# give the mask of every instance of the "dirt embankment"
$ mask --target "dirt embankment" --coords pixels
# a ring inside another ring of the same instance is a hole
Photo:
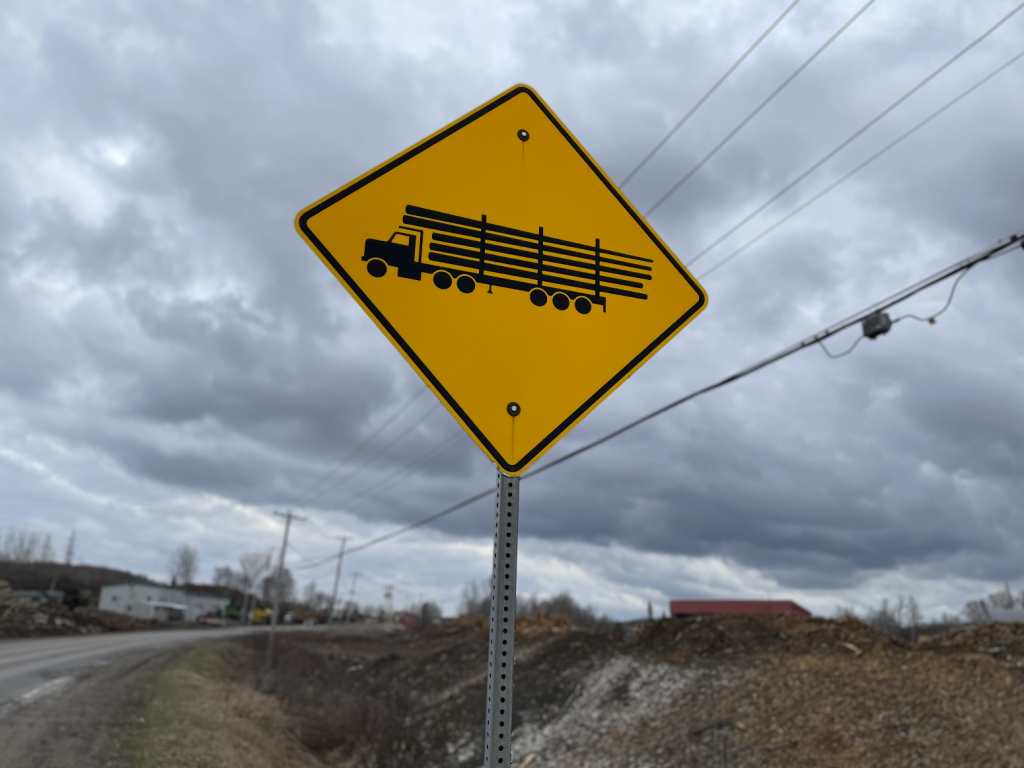
[[[551,618],[518,622],[514,699],[513,766],[752,766],[764,767],[919,765],[938,766],[1024,766],[1024,624],[966,629],[917,645],[896,640],[855,620],[836,621],[789,616],[703,617],[654,622],[630,637],[587,631]],[[273,675],[260,681],[261,690],[279,700],[293,736],[323,764],[334,766],[477,766],[481,761],[487,636],[480,623],[465,622],[378,637],[288,635],[279,637],[278,662]],[[262,641],[250,639],[254,652]]]
[[[968,628],[915,645],[891,638],[855,620],[829,621],[787,615],[666,620],[647,625],[630,637],[587,631],[548,616],[517,623],[512,763],[520,768],[618,768],[622,766],[700,766],[704,768],[806,768],[822,766],[1024,766],[1024,624]],[[272,675],[261,674],[266,638],[251,637],[201,658],[194,654],[156,680],[145,723],[137,728],[137,765],[239,765],[287,768],[321,765],[349,768],[475,767],[481,764],[487,640],[482,622],[464,622],[384,635],[284,633],[277,637],[277,661]]]

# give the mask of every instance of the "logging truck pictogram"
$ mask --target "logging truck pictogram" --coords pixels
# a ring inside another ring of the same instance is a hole
[[[436,288],[447,289],[454,285],[465,295],[474,292],[478,285],[487,285],[489,294],[494,287],[525,291],[534,305],[542,307],[550,301],[557,310],[565,310],[572,306],[581,314],[589,314],[595,304],[607,311],[607,296],[646,300],[649,296],[637,289],[647,289],[652,277],[653,260],[604,248],[597,237],[591,245],[548,236],[543,227],[530,231],[502,226],[489,221],[485,215],[478,220],[408,205],[401,224],[388,240],[366,239],[363,259],[371,276],[382,279],[393,266],[399,278],[419,280],[429,273]],[[423,250],[429,233],[426,257]]]

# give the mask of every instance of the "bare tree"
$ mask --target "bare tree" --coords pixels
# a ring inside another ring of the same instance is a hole
[[[969,601],[965,606],[963,610],[964,615],[968,622],[973,624],[978,623],[984,623],[989,621],[990,617],[988,609],[984,600]]]
[[[44,537],[39,557],[39,560],[43,562],[55,562],[55,554],[52,542],[52,538],[50,534],[48,534]]]
[[[72,565],[75,553],[76,535],[76,531],[72,530],[67,543],[65,552],[64,563],[66,565]]]
[[[903,595],[899,595],[894,609],[894,613],[897,627],[902,627],[906,625],[905,616],[907,608],[907,600]]]
[[[223,566],[214,568],[214,573],[213,584],[216,586],[225,587],[229,589],[241,589],[240,584],[240,574],[238,574],[229,566]]]
[[[866,618],[867,623],[881,630],[890,634],[896,634],[900,627],[900,623],[896,611],[891,608],[888,598],[882,600],[881,606],[877,609],[869,611]]]
[[[906,607],[907,619],[912,631],[912,640],[916,642],[917,638],[917,628],[921,623],[923,617],[915,597],[911,594],[907,599]]]
[[[36,559],[36,552],[40,544],[40,534],[32,532],[19,530],[12,526],[8,530],[4,538],[3,544],[0,548],[0,559],[9,560],[15,562],[30,562]]]
[[[295,594],[295,581],[290,569],[284,568],[281,573],[280,588],[280,598],[281,602],[292,602]],[[264,602],[273,603],[277,586],[277,574],[273,573],[262,580],[261,587],[262,595]]]
[[[193,582],[197,569],[198,554],[194,548],[186,544],[181,544],[170,557],[169,566],[172,584],[177,585],[184,585]]]
[[[611,626],[611,621],[608,617],[596,615],[592,607],[579,605],[569,592],[564,592],[548,598],[521,595],[517,597],[517,616],[531,616],[537,613],[542,613],[554,616],[567,616],[573,623],[590,628],[605,628]],[[650,611],[653,615],[653,606]]]
[[[316,610],[317,594],[317,585],[315,580],[311,580],[306,586],[303,591],[303,602],[306,607],[314,611]]]
[[[488,616],[490,611],[490,594],[489,581],[483,580],[479,582],[470,582],[464,586],[460,603],[460,615],[477,615]]]
[[[312,580],[306,586],[303,591],[302,603],[313,613],[320,613],[326,611],[330,604],[330,595],[317,590],[316,580]]]
[[[253,552],[242,555],[239,560],[240,571],[238,575],[240,583],[240,587],[244,594],[242,610],[242,623],[248,623],[249,607],[252,601],[251,595],[254,591],[259,579],[271,569],[273,561],[273,553],[271,549],[264,552]]]
[[[1014,595],[1010,588],[1008,582],[1004,589],[988,596],[989,607],[1003,609],[1013,609],[1016,601]]]

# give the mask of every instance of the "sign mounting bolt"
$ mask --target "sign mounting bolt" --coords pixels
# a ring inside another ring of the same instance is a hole
[[[521,141],[526,142],[531,137],[528,131],[524,129],[520,129],[517,133],[517,136]]]
[[[521,413],[521,407],[518,403],[514,402],[510,402],[507,406],[506,411],[507,409],[508,414],[514,418]]]

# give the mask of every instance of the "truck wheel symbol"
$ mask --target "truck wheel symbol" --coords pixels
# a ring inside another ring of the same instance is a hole
[[[590,313],[592,306],[591,302],[585,297],[580,296],[576,299],[574,303],[577,312],[584,315]]]
[[[376,278],[379,278],[385,276],[387,272],[387,263],[383,260],[379,258],[371,258],[367,264],[367,270],[370,275]]]
[[[471,293],[475,290],[476,282],[471,276],[465,274],[458,277],[456,284],[458,288],[462,293],[467,294]]]
[[[535,306],[542,307],[547,303],[548,297],[547,293],[542,288],[534,288],[530,293],[530,300]]]
[[[557,293],[552,297],[552,302],[555,308],[561,311],[563,311],[570,306],[570,301],[568,296],[563,293]]]
[[[441,289],[448,289],[453,283],[451,275],[445,271],[436,271],[433,276],[433,282],[435,286]]]

